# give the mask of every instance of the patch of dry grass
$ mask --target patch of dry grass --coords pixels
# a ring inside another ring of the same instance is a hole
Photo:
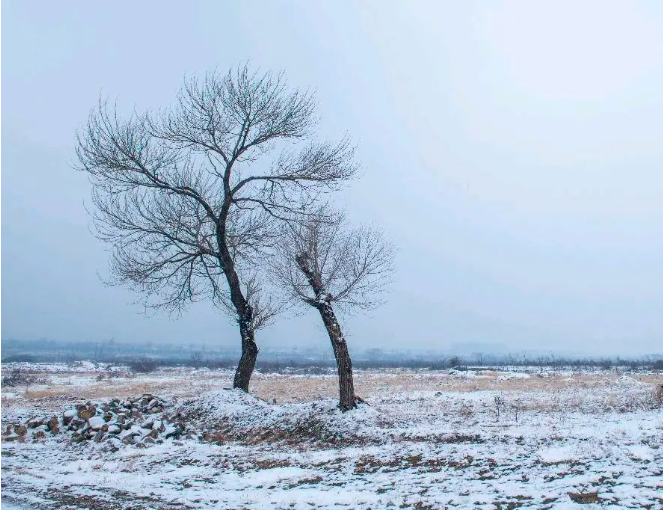
[[[629,374],[630,378],[644,384],[632,390],[628,396],[616,391],[619,375],[614,373],[588,374],[584,373],[532,375],[526,378],[505,378],[503,372],[481,371],[474,377],[467,377],[440,372],[432,372],[397,370],[358,371],[355,375],[356,393],[368,401],[386,394],[436,391],[461,393],[486,390],[502,392],[507,403],[522,405],[522,410],[549,412],[588,408],[629,411],[644,406],[660,406],[663,400],[663,374]],[[210,390],[232,386],[232,371],[205,371],[176,372],[165,370],[156,373],[96,381],[93,374],[81,373],[67,374],[67,379],[55,377],[44,385],[21,392],[16,392],[16,397],[2,397],[2,408],[18,406],[26,400],[41,407],[57,406],[73,399],[89,400],[116,397],[120,398],[150,393],[166,397],[192,398]],[[251,383],[251,393],[267,401],[281,403],[304,402],[337,397],[337,379],[335,374],[319,376],[304,376],[255,373]],[[530,391],[545,394],[547,398],[528,398]]]
[[[89,384],[80,384],[75,381],[76,375],[71,376],[69,383],[56,383],[45,385],[47,387],[34,388],[22,393],[22,398],[30,400],[37,400],[54,397],[74,397],[82,399],[91,399],[111,397],[123,397],[139,395],[144,393],[163,394],[181,397],[193,397],[198,395],[202,392],[214,389],[229,383],[229,379],[224,376],[212,375],[204,374],[183,375],[174,377],[170,374],[166,374],[159,377],[150,376],[146,378],[138,376],[93,382]]]
[[[584,374],[539,376],[535,375],[525,378],[499,379],[506,374],[498,372],[482,372],[480,377],[469,378],[450,376],[445,373],[391,372],[366,371],[355,374],[355,387],[357,394],[366,399],[388,392],[399,392],[408,393],[418,391],[468,392],[485,390],[507,392],[561,392],[565,390],[597,388],[607,388],[615,385],[619,376],[615,374]],[[252,379],[251,390],[255,395],[270,402],[274,399],[280,403],[309,401],[322,398],[335,398],[337,394],[337,380],[335,376],[322,376],[308,377],[263,375],[258,374]],[[663,385],[663,375],[632,375],[633,380],[646,384],[647,391]]]

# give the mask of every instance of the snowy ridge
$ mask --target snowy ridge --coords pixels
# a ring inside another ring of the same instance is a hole
[[[375,435],[375,429],[386,423],[385,418],[377,411],[365,404],[359,404],[357,409],[349,413],[340,411],[337,400],[326,399],[315,402],[284,404],[271,404],[240,390],[215,390],[202,395],[199,399],[194,399],[185,403],[179,411],[186,417],[190,424],[195,424],[197,428],[211,432],[222,430],[234,433],[233,437],[249,439],[261,435],[272,440],[278,438],[285,439],[297,434],[302,440],[328,440],[356,438],[368,438]]]

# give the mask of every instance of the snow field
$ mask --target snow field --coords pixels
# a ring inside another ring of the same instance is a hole
[[[2,443],[2,500],[37,506],[47,504],[69,505],[73,508],[234,508],[238,509],[415,508],[495,508],[659,508],[663,506],[663,413],[655,398],[655,388],[663,383],[661,375],[552,374],[541,377],[519,371],[512,375],[477,371],[472,374],[368,371],[357,376],[360,393],[369,403],[350,413],[341,413],[325,392],[334,377],[257,376],[254,392],[265,399],[218,387],[194,396],[153,392],[165,399],[170,411],[180,410],[198,434],[197,439],[169,440],[146,447],[88,442],[75,445],[63,434],[35,442]],[[64,408],[62,398],[71,406],[70,396],[39,399],[19,398],[3,403],[3,421]],[[164,385],[164,378],[181,385],[188,375],[175,371],[150,376],[154,383],[170,389],[178,385]],[[287,387],[300,400],[288,402],[282,395],[274,404],[271,396]],[[477,389],[467,388],[463,380],[482,385]]]

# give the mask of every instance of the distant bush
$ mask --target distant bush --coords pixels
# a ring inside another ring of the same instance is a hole
[[[2,376],[2,382],[1,380],[2,387],[12,387],[25,386],[27,392],[27,389],[30,385],[35,384],[42,382],[42,380],[37,377],[33,374],[27,372],[23,370],[17,368],[12,370],[9,374]]]
[[[278,373],[282,371],[286,367],[281,363],[277,361],[270,361],[258,361],[256,369],[263,373]]]
[[[157,362],[148,358],[139,358],[141,359],[134,360],[127,363],[131,371],[137,373],[147,373],[154,372],[157,368]]]
[[[659,359],[654,361],[652,367],[655,370],[663,370],[663,359]]]
[[[463,366],[463,362],[461,358],[457,356],[454,356],[448,360],[448,367],[450,368],[460,370]]]

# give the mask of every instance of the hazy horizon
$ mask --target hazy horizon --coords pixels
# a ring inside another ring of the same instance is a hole
[[[202,342],[211,345],[240,342],[234,324],[208,303],[197,304],[177,319],[156,312],[146,317],[128,289],[104,287],[98,276],[108,274],[107,248],[91,235],[84,203],[90,204],[90,187],[84,174],[73,171],[75,134],[102,93],[117,101],[123,112],[172,105],[185,74],[228,69],[248,61],[256,68],[285,72],[291,87],[316,90],[321,138],[335,140],[346,134],[356,143],[363,176],[338,196],[352,221],[379,224],[398,248],[396,278],[384,306],[370,313],[342,318],[350,348],[444,349],[456,343],[496,343],[513,350],[576,351],[597,355],[619,353],[646,354],[660,351],[663,344],[663,41],[663,4],[648,2],[482,2],[442,3],[430,1],[341,3],[298,1],[284,3],[253,1],[230,3],[198,2],[187,5],[159,2],[101,4],[5,2],[3,13],[4,100],[2,126],[2,338],[48,338]],[[287,316],[257,334],[258,344],[267,348],[327,348],[328,338],[313,312],[297,317]]]
[[[179,341],[167,342],[156,342],[134,339],[124,342],[108,339],[86,340],[79,341],[47,338],[37,339],[5,339],[5,351],[9,348],[9,354],[3,354],[3,360],[18,355],[20,359],[27,355],[35,355],[39,358],[57,353],[64,354],[72,353],[82,360],[109,362],[114,359],[125,359],[132,352],[135,359],[143,356],[169,359],[173,352],[185,353],[185,357],[197,351],[212,360],[217,359],[222,352],[224,356],[240,356],[242,347],[232,337],[212,344]],[[391,359],[395,356],[408,356],[407,360],[399,358],[404,362],[424,356],[431,361],[437,361],[456,356],[470,364],[474,361],[494,359],[502,362],[506,359],[528,360],[534,363],[547,359],[589,359],[595,362],[607,359],[638,360],[654,360],[663,358],[663,349],[637,353],[628,350],[592,353],[578,349],[539,349],[535,347],[522,349],[509,349],[505,344],[473,343],[458,343],[441,346],[418,347],[396,346],[381,348],[369,347],[358,343],[350,347],[353,355],[365,360]],[[299,356],[311,356],[315,359],[332,357],[333,353],[326,344],[317,342],[313,344],[277,345],[262,346],[259,358],[273,359],[275,355],[284,354]],[[43,344],[43,348],[35,350],[35,344],[39,345]],[[80,350],[67,350],[75,347]],[[133,351],[125,351],[129,347]],[[96,356],[91,354],[94,349]]]

